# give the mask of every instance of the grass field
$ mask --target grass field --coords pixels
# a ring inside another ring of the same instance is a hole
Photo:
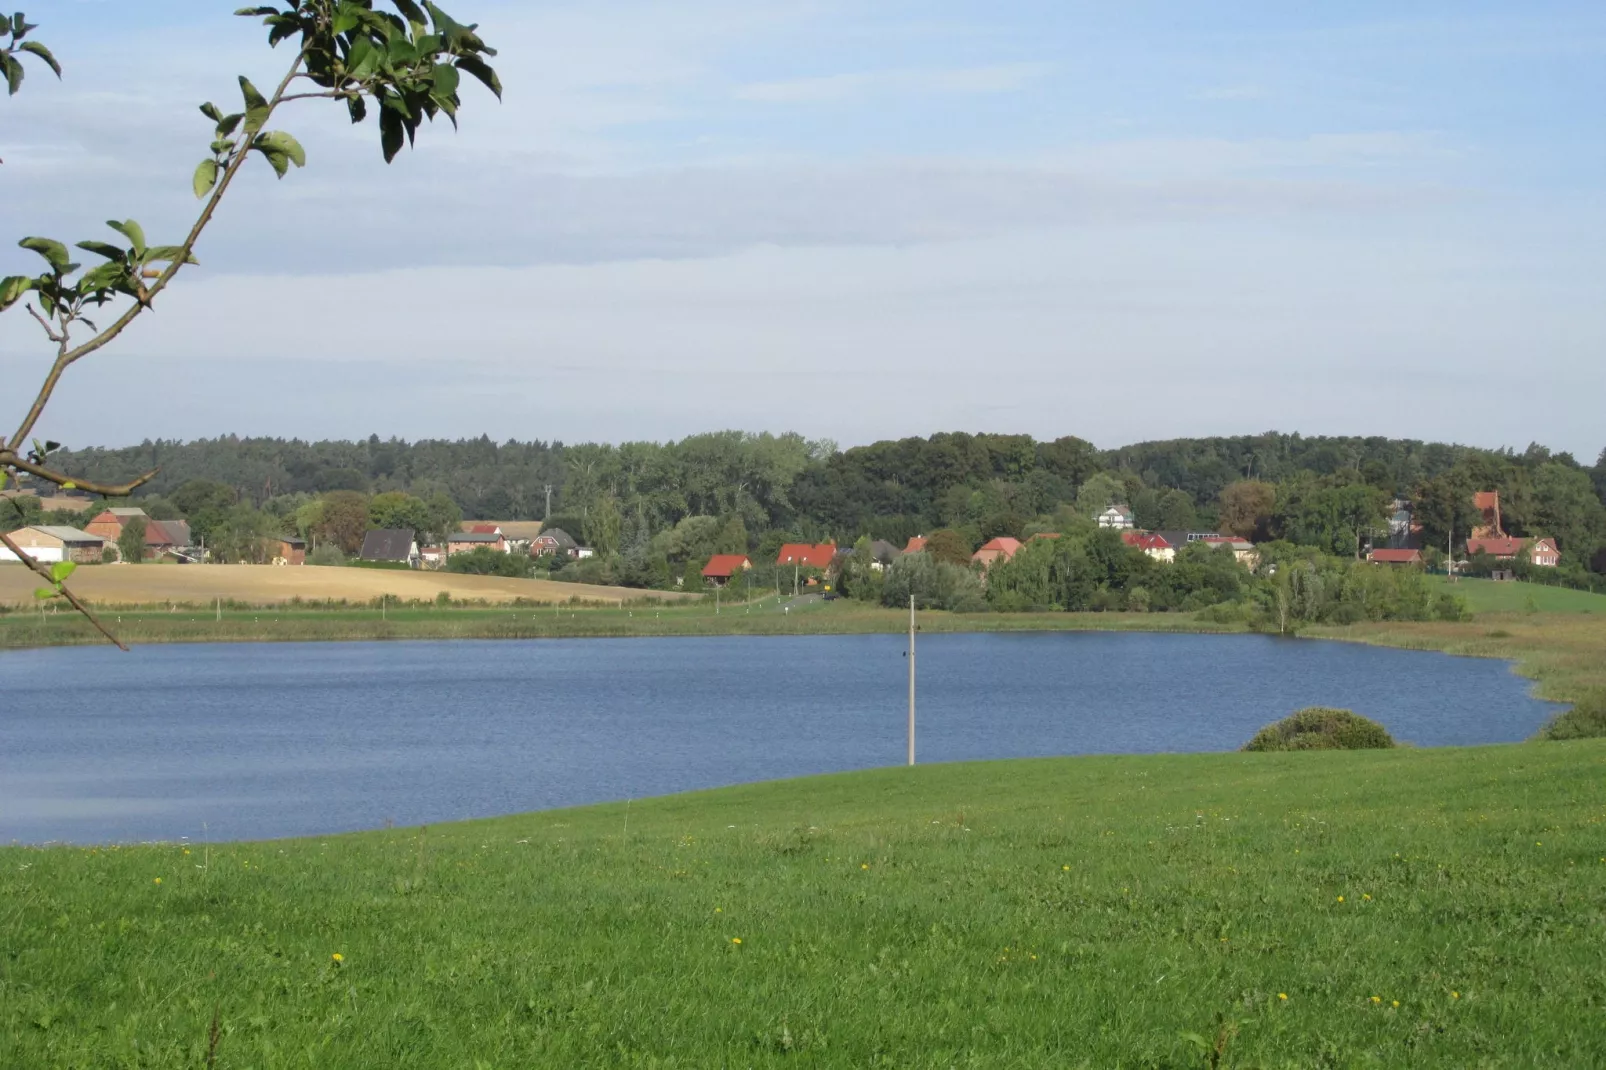
[[[1466,599],[1469,609],[1476,613],[1531,612],[1564,613],[1590,613],[1606,616],[1606,595],[1532,583],[1516,582],[1497,582],[1485,579],[1459,578],[1452,584],[1444,576],[1430,576],[1429,580],[1437,589],[1457,594]]]
[[[445,591],[453,599],[491,603],[568,601],[577,597],[586,601],[619,603],[643,598],[645,593],[638,590],[426,571],[303,566],[206,565],[200,566],[158,565],[81,567],[70,580],[74,592],[94,605],[209,604],[218,599],[255,604],[287,604],[294,600],[370,602],[387,594],[402,601],[430,601]],[[0,565],[0,604],[31,604],[39,578],[20,565]],[[659,597],[670,601],[686,596],[659,592]]]
[[[1219,1044],[1222,1067],[1583,1067],[1606,1062],[1606,741],[1579,743],[1382,752],[1062,759],[887,770],[463,824],[295,841],[203,847],[0,849],[0,1066],[205,1068],[214,1013],[217,1068],[752,1067],[1204,1067]]]

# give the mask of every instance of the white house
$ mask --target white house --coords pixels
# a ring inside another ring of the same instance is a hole
[[[1127,506],[1116,504],[1109,507],[1098,515],[1096,519],[1099,527],[1124,530],[1134,528],[1133,520],[1131,511]]]

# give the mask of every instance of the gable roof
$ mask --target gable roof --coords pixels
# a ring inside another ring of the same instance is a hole
[[[407,561],[411,559],[414,542],[414,534],[411,530],[401,529],[377,529],[366,532],[359,556],[362,560],[379,561]]]
[[[899,552],[893,544],[884,540],[873,540],[870,545],[871,557],[877,562],[884,564],[889,564],[897,558]]]
[[[1152,532],[1127,531],[1122,533],[1122,539],[1125,544],[1147,552],[1160,551],[1173,548],[1172,543],[1160,534]]]
[[[707,578],[730,578],[736,571],[746,569],[752,565],[747,555],[739,554],[720,554],[712,556],[702,570],[702,575]]]
[[[105,511],[115,517],[130,518],[138,516],[148,516],[142,508],[134,507],[117,507],[115,508],[110,508]]]
[[[501,541],[504,537],[499,533],[472,531],[453,533],[448,538],[449,543],[467,543],[485,545],[493,545]]]
[[[1507,536],[1469,538],[1466,544],[1467,554],[1485,553],[1497,557],[1513,557],[1523,549],[1526,540]]]
[[[462,524],[462,533],[469,534],[487,534],[498,535],[502,534],[500,527],[493,523],[474,522]]]
[[[972,561],[993,561],[1001,557],[1006,561],[1011,559],[1022,547],[1020,541],[1012,537],[1000,536],[990,540],[977,550],[972,556]]]
[[[926,536],[911,536],[902,552],[907,554],[923,552],[928,540]]]
[[[1380,563],[1401,564],[1419,563],[1423,558],[1420,550],[1414,549],[1380,548],[1370,552],[1368,560]]]
[[[542,530],[533,540],[544,545],[553,545],[566,549],[577,547],[577,542],[563,529],[554,527]]]
[[[836,552],[835,543],[823,543],[814,545],[798,543],[782,545],[777,557],[777,565],[796,565],[825,569],[829,567]]]
[[[30,529],[67,543],[96,543],[104,545],[106,541],[103,537],[95,535],[74,527],[62,525],[32,525]]]

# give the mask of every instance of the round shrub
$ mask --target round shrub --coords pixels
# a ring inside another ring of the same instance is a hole
[[[1386,749],[1395,747],[1395,742],[1383,726],[1348,710],[1310,706],[1259,731],[1243,749],[1250,752],[1271,751]]]

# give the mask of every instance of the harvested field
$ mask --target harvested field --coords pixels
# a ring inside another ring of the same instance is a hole
[[[111,605],[210,603],[217,598],[253,604],[285,603],[297,598],[311,602],[344,600],[365,603],[387,594],[403,601],[430,601],[444,590],[456,601],[507,603],[520,599],[535,602],[567,601],[577,597],[584,601],[618,603],[650,596],[671,600],[690,596],[619,588],[436,572],[310,566],[278,567],[267,565],[99,565],[80,568],[69,583],[76,594],[94,604]],[[31,603],[39,577],[19,565],[0,565],[0,604]]]

